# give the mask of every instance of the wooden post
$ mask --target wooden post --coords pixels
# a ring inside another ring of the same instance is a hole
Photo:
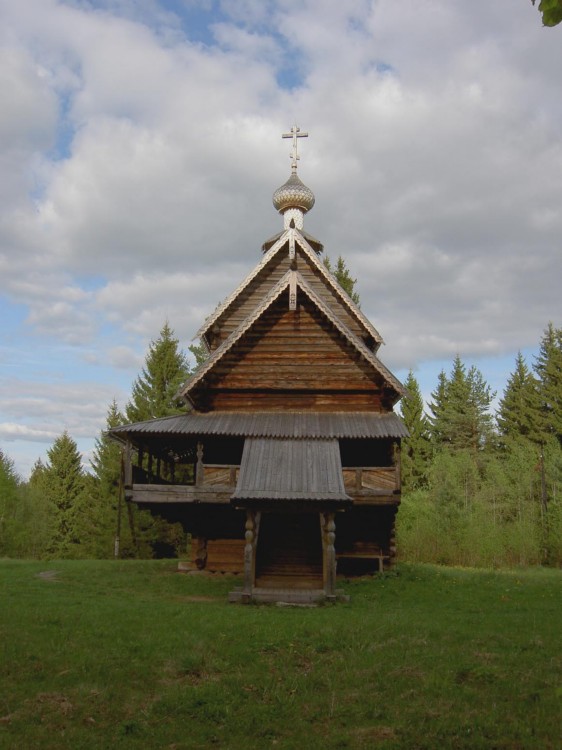
[[[245,538],[244,559],[244,584],[242,600],[246,602],[250,602],[253,589],[255,574],[255,557],[254,553],[255,549],[254,541],[255,543],[256,520],[254,510],[246,510]]]
[[[207,538],[199,536],[192,539],[192,544],[195,548],[194,561],[196,566],[198,570],[202,570],[206,567],[207,557]]]
[[[394,445],[394,453],[395,475],[395,489],[400,492],[401,488],[401,444],[398,440]]]
[[[137,557],[139,554],[139,546],[135,528],[134,523],[134,518],[132,504],[129,499],[127,502],[127,507],[129,523],[132,541]]]
[[[396,556],[396,535],[395,524],[396,510],[394,510],[394,515],[392,521],[390,530],[389,547],[389,566],[392,566],[395,560]],[[381,566],[381,570],[383,570],[383,566]]]
[[[124,493],[125,475],[125,468],[124,451],[122,448],[120,455],[120,471],[118,493],[117,516],[117,523],[116,534],[114,544],[114,556],[117,560],[120,555],[120,545],[121,523],[122,506]]]
[[[132,462],[132,445],[130,441],[127,441],[125,449],[125,455],[124,478],[124,482],[125,488],[132,488],[133,481]]]
[[[197,459],[195,471],[195,482],[196,486],[202,486],[204,482],[204,475],[203,452],[203,445],[201,442],[197,442]]]
[[[321,513],[324,560],[324,573],[323,577],[324,581],[324,591],[327,599],[331,601],[335,601],[336,578],[335,534],[335,522],[334,518],[335,514],[333,512]]]

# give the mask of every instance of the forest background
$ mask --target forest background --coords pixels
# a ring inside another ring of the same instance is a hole
[[[562,329],[548,323],[535,361],[529,365],[519,353],[495,413],[491,410],[496,395],[475,366],[468,367],[457,355],[448,374],[443,370],[426,406],[413,371],[404,383],[410,395],[401,402],[401,413],[411,436],[402,442],[402,502],[397,522],[398,556],[405,561],[471,566],[498,567],[533,565],[562,565]],[[109,558],[114,556],[147,558],[185,555],[187,537],[180,525],[168,523],[130,505],[124,509],[119,501],[121,447],[102,432],[97,440],[90,471],[85,471],[75,440],[64,431],[47,451],[48,462],[36,461],[28,482],[21,481],[9,456],[0,449],[0,556],[28,558]],[[180,413],[187,407],[175,400],[176,391],[191,373],[187,358],[167,321],[156,340],[150,343],[143,369],[133,384],[130,399],[122,413],[114,400],[108,407],[106,429],[122,424]],[[354,281],[341,256],[333,267],[327,258],[327,267],[356,304],[360,304]],[[189,347],[198,367],[207,355],[202,345]]]

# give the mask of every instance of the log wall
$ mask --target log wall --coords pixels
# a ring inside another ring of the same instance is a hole
[[[354,347],[328,322],[303,293],[299,294],[297,309],[290,311],[286,291],[260,318],[242,338],[234,349],[222,357],[198,393],[206,409],[247,409],[380,410],[383,398],[383,380],[358,354]]]
[[[361,337],[365,336],[365,330],[357,318],[350,313],[347,307],[326,283],[321,273],[304,253],[297,248],[293,267],[286,250],[281,250],[253,280],[248,286],[231,304],[223,316],[218,319],[216,328],[218,329],[211,337],[211,348],[215,349],[247,318],[273,287],[291,267],[299,271],[305,280],[338,318],[356,335]]]

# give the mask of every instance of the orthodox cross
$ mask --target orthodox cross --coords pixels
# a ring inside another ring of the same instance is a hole
[[[282,133],[282,138],[292,138],[293,142],[293,147],[290,156],[291,161],[292,159],[292,171],[296,174],[297,166],[297,161],[301,158],[298,154],[297,146],[298,138],[308,137],[308,132],[301,132],[299,127],[296,124],[292,126],[290,133]]]

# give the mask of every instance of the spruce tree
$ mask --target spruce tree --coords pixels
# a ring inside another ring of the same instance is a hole
[[[429,420],[430,424],[430,437],[434,448],[441,446],[446,440],[448,430],[446,417],[447,395],[449,385],[447,376],[444,370],[441,370],[438,376],[438,383],[436,389],[431,394],[432,401],[428,404],[432,415]]]
[[[327,270],[331,273],[342,288],[358,307],[360,304],[360,299],[359,295],[355,290],[355,286],[358,280],[353,278],[342,256],[340,255],[337,260],[335,269],[334,269],[328,256],[325,257],[324,264]]]
[[[18,492],[20,481],[15,470],[13,461],[0,449],[0,556],[9,556],[13,554],[14,544],[14,537],[18,532],[17,526],[18,496]]]
[[[164,417],[186,412],[186,405],[175,398],[176,393],[188,376],[190,372],[186,356],[179,348],[179,342],[167,321],[160,332],[158,339],[150,343],[142,372],[133,385],[131,399],[126,407],[127,422],[135,422]],[[185,545],[185,535],[179,524],[172,524],[159,517],[153,517],[146,511],[140,511],[132,504],[130,517],[126,510],[127,519],[123,519],[121,526],[124,538],[129,537],[129,517],[135,526],[137,541],[137,549],[131,544],[121,542],[122,554],[147,556],[158,550],[171,550]],[[192,352],[197,359],[198,355],[196,351]]]
[[[491,440],[493,433],[493,422],[490,409],[494,394],[477,368],[473,365],[467,373],[465,365],[457,354],[454,360],[450,378],[442,371],[439,376],[438,388],[432,395],[433,400],[430,404],[430,409],[433,415],[430,420],[432,438],[436,446],[448,447],[452,450],[468,450],[479,451]]]
[[[541,341],[539,352],[534,368],[539,380],[539,391],[541,404],[542,426],[543,439],[554,436],[562,447],[562,329],[556,329],[551,322],[547,328]]]
[[[47,451],[48,463],[44,470],[42,479],[46,500],[52,508],[54,527],[49,551],[56,556],[66,557],[75,555],[80,541],[80,514],[83,509],[85,484],[85,479],[81,464],[81,456],[75,442],[66,431],[55,440],[51,448]]]
[[[402,418],[410,434],[408,438],[402,440],[401,467],[402,483],[406,492],[426,485],[429,465],[431,448],[429,440],[429,423],[424,411],[424,406],[419,384],[411,370],[404,384],[408,392],[408,396],[402,400],[401,405]]]
[[[185,354],[179,348],[179,343],[167,321],[163,327],[158,338],[150,343],[144,366],[142,372],[133,384],[131,399],[126,407],[126,415],[129,422],[137,422],[162,417],[170,416],[185,411],[185,406],[175,398],[178,389],[186,379],[189,373],[189,368]]]
[[[504,445],[512,440],[525,439],[538,443],[542,441],[541,414],[541,409],[539,389],[539,383],[530,371],[522,354],[519,352],[516,359],[515,369],[509,378],[498,408],[497,419],[501,440]]]
[[[114,553],[114,546],[117,527],[117,520],[121,463],[121,449],[119,445],[108,437],[106,431],[125,422],[114,398],[108,409],[105,428],[96,440],[91,465],[94,472],[93,476],[94,482],[89,484],[89,489],[93,502],[88,504],[87,517],[90,532],[88,536],[87,543],[89,554],[94,557],[111,557]]]
[[[200,340],[199,344],[191,344],[188,348],[189,352],[191,353],[195,360],[195,369],[196,369],[205,362],[209,355],[207,348],[204,343]]]

